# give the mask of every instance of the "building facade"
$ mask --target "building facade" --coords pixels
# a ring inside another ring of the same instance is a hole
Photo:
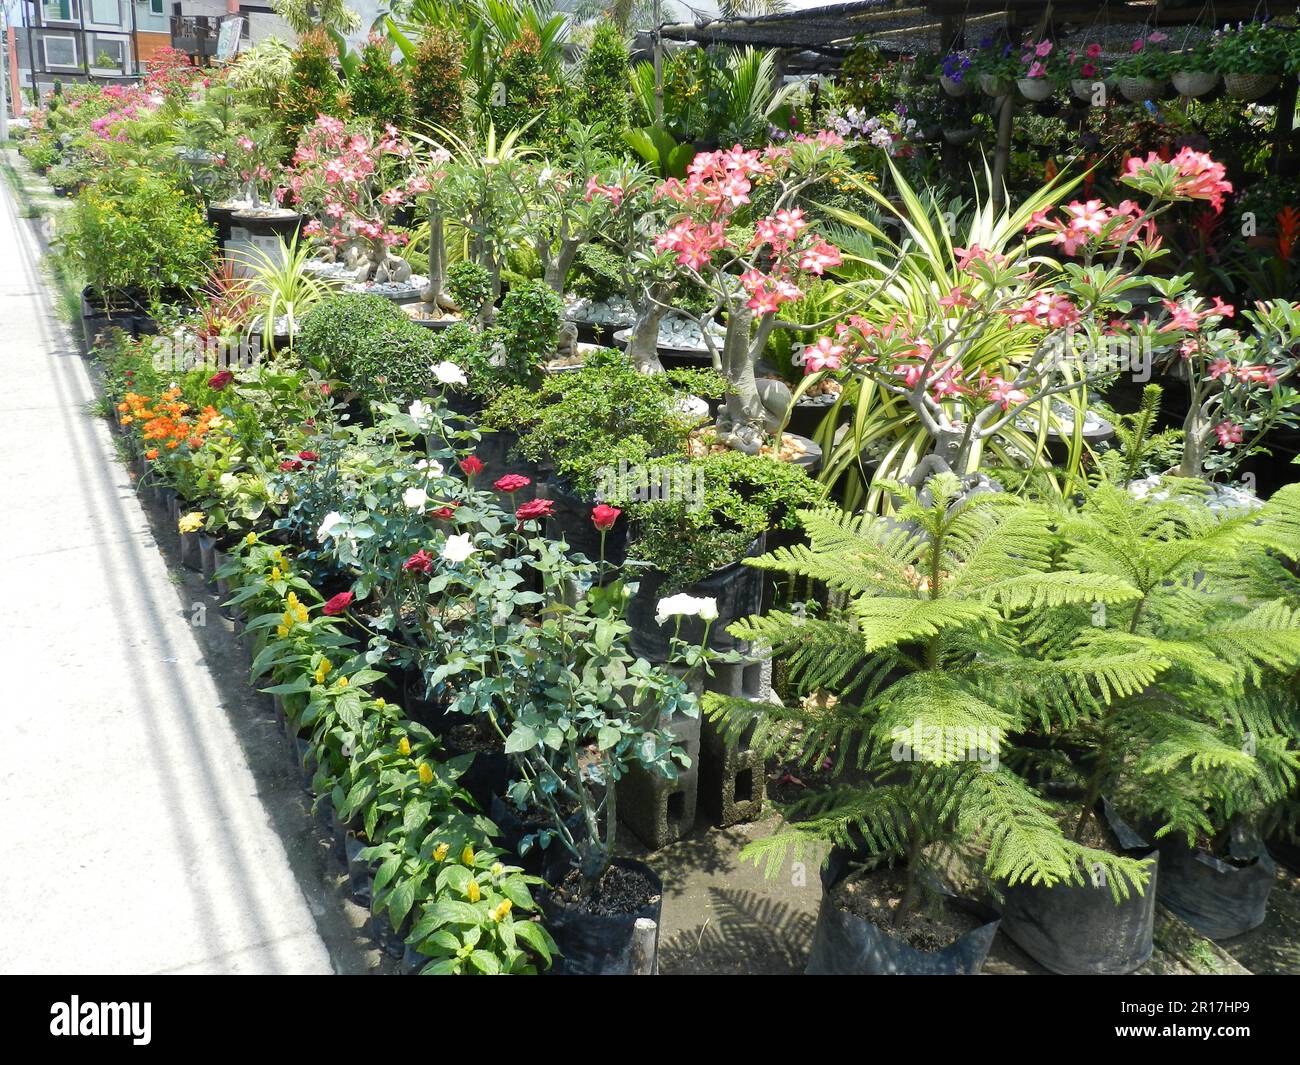
[[[171,46],[170,21],[165,0],[21,0],[21,22],[16,28],[12,61],[18,68],[18,83],[26,90],[48,91],[56,82],[129,80],[137,77],[146,61],[160,48]]]

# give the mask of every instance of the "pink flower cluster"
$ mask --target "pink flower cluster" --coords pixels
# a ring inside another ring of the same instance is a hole
[[[1208,201],[1216,213],[1222,210],[1225,194],[1232,192],[1232,185],[1225,180],[1226,168],[1207,154],[1184,147],[1169,161],[1164,161],[1153,151],[1144,159],[1132,157],[1127,160],[1121,179],[1149,177],[1159,180],[1164,168],[1173,167],[1171,193],[1177,198]]]
[[[306,228],[309,235],[323,235],[336,247],[357,235],[386,248],[403,243],[407,237],[388,228],[394,210],[413,201],[416,196],[430,189],[429,177],[411,172],[407,164],[414,154],[411,147],[392,125],[387,125],[380,137],[347,127],[341,120],[321,114],[313,125],[304,131],[295,151],[287,185],[294,203],[319,212],[321,217]]]
[[[586,186],[585,201],[589,203],[599,196],[609,200],[613,208],[617,209],[621,204],[626,193],[625,187],[618,183],[603,184],[599,179],[598,175],[593,174],[589,178]]]
[[[744,265],[739,279],[751,310],[760,314],[775,313],[781,305],[803,296],[793,277],[799,272],[819,276],[843,262],[840,250],[811,231],[801,208],[781,209],[756,221],[754,235],[743,248],[733,241],[728,228],[737,209],[751,202],[750,195],[757,181],[784,177],[795,153],[791,146],[769,146],[760,152],[736,146],[730,149],[698,154],[688,166],[686,180],[667,179],[655,191],[655,199],[669,199],[683,207],[671,226],[654,240],[655,251],[673,253],[677,264],[699,274],[711,268],[720,275],[713,280],[725,286],[725,264],[714,263],[715,252],[731,251],[731,260]],[[834,133],[807,138],[820,148],[834,147],[843,141]]]
[[[1090,248],[1105,243],[1116,244],[1135,239],[1141,240],[1151,251],[1159,246],[1160,242],[1153,219],[1143,218],[1143,210],[1132,200],[1123,200],[1115,209],[1105,205],[1101,200],[1094,199],[1086,201],[1074,201],[1062,208],[1065,218],[1049,218],[1047,208],[1034,213],[1026,229],[1030,231],[1041,229],[1051,231],[1053,244],[1061,247],[1066,255],[1075,256]]]

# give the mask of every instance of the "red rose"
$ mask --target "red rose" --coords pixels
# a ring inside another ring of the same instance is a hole
[[[481,472],[484,468],[484,464],[477,456],[471,455],[459,462],[459,465],[463,472],[469,476],[474,476]]]
[[[298,453],[298,458],[306,462],[316,462],[319,458],[318,454],[309,450],[305,450]]]
[[[279,467],[281,471],[290,472],[296,472],[302,468],[302,463],[295,459],[286,459],[280,463]]]
[[[494,487],[502,492],[512,493],[527,486],[532,483],[530,478],[517,474],[506,474],[499,479],[494,483]]]
[[[455,509],[460,505],[457,503],[453,503],[439,508],[429,513],[429,516],[436,520],[451,520],[454,516]]]
[[[208,381],[208,387],[215,391],[221,391],[230,384],[234,377],[233,372],[226,370],[222,370],[212,376]]]
[[[420,549],[406,560],[403,564],[403,570],[409,572],[418,572],[428,575],[432,571],[434,560],[424,549]]]
[[[350,605],[355,597],[352,592],[342,592],[329,599],[324,605],[322,609],[323,614],[330,616],[336,616],[342,614]]]
[[[621,509],[601,503],[593,508],[591,518],[597,530],[601,532],[607,532],[612,528],[622,513]]]
[[[551,515],[554,507],[554,501],[549,499],[535,499],[524,504],[516,510],[515,515],[519,524]]]

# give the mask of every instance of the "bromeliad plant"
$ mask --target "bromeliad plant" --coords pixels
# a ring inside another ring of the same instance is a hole
[[[791,852],[797,858],[818,841],[867,849],[877,862],[902,863],[909,883],[897,918],[918,906],[935,845],[946,846],[996,885],[1084,883],[1086,863],[1100,863],[1118,899],[1143,886],[1148,873],[1139,862],[1076,844],[1061,830],[1062,813],[1007,765],[1018,733],[1106,693],[1133,693],[1152,681],[1155,672],[1142,653],[1045,656],[1026,646],[1025,635],[1045,608],[1122,604],[1138,595],[1121,577],[1053,568],[1054,541],[1047,511],[1016,496],[991,492],[962,499],[962,482],[949,472],[930,479],[923,496],[904,484],[889,485],[901,500],[896,521],[825,509],[801,513],[810,544],[781,548],[750,565],[824,583],[841,606],[820,617],[809,611],[777,610],[736,623],[729,630],[740,639],[765,643],[786,663],[799,692],[819,697],[791,707],[758,706],[726,695],[706,696],[706,712],[736,735],[752,727],[757,748],[815,768],[829,762],[838,781],[822,795],[794,805],[787,827],[743,852],[775,875]],[[861,785],[842,782],[846,770],[866,775]]]

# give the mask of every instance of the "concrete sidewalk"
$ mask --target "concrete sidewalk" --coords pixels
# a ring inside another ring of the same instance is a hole
[[[0,804],[6,815],[0,874],[0,973],[329,973],[336,968],[319,926],[337,919],[286,850],[312,846],[279,828],[274,795],[264,803],[234,720],[233,697],[213,682],[182,594],[159,549],[105,424],[88,410],[94,396],[86,367],[53,314],[38,262],[40,249],[0,180],[0,682]]]

